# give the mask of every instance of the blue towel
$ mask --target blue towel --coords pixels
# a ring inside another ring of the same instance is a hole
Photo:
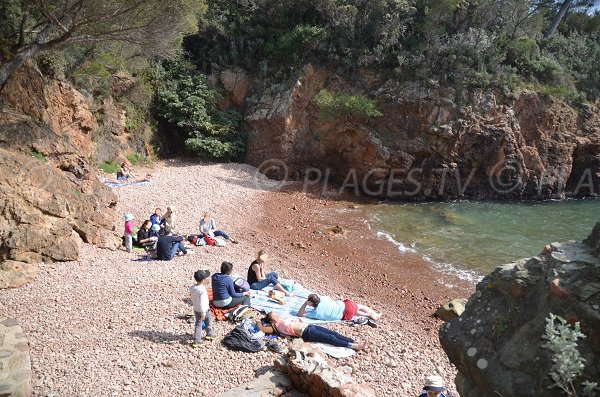
[[[113,187],[131,186],[142,185],[151,184],[151,181],[147,180],[141,180],[143,181],[125,182],[117,182],[105,181],[103,182],[106,186]]]
[[[251,306],[259,310],[263,310],[267,313],[272,311],[279,315],[281,318],[296,317],[298,311],[309,295],[313,292],[305,288],[296,282],[292,292],[294,296],[284,297],[285,305],[281,305],[268,297],[268,293],[272,290],[271,286],[266,287],[262,290],[258,291],[252,290],[251,301]],[[332,321],[316,320],[302,317],[303,322],[310,324],[321,324],[341,321],[342,320]]]

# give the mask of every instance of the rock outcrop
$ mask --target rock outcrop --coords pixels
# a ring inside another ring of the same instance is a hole
[[[47,84],[37,70],[30,65],[22,68],[7,84],[0,97],[2,104],[0,111],[0,225],[0,288],[17,287],[29,282],[35,276],[38,262],[77,260],[80,242],[85,242],[112,249],[118,246],[119,240],[114,230],[116,195],[98,180],[95,168],[89,164],[88,157],[93,154],[94,146],[92,135],[98,126],[83,96],[67,83],[54,81]]]
[[[369,71],[346,78],[325,69],[306,65],[298,80],[274,85],[256,79],[244,104],[245,129],[250,133],[247,162],[263,169],[272,177],[298,179],[305,178],[316,183],[333,182],[374,196],[417,200],[464,197],[482,199],[540,199],[595,195],[600,192],[600,109],[588,104],[579,111],[550,96],[526,91],[517,96],[508,96],[489,91],[416,88],[389,80],[385,81]],[[322,120],[312,98],[323,88],[335,93],[369,96],[375,100],[384,116],[368,120],[343,115],[331,120]]]
[[[275,362],[276,367],[290,378],[296,388],[312,397],[375,397],[375,391],[368,386],[359,384],[353,381],[351,374],[353,368],[347,367],[333,367],[328,364],[324,354],[299,339],[295,339],[291,344],[288,353]]]
[[[600,244],[600,222],[589,237],[582,242],[552,243],[538,256],[499,267],[479,283],[475,294],[471,296],[462,315],[457,319],[442,325],[440,332],[441,343],[450,360],[460,371],[456,380],[457,389],[462,396],[474,397],[483,396],[564,396],[557,388],[549,389],[552,384],[549,374],[552,363],[552,357],[549,349],[543,347],[546,321],[550,313],[561,316],[571,325],[579,321],[585,338],[579,340],[578,349],[585,361],[585,368],[582,376],[576,380],[576,385],[585,380],[598,382],[600,371],[600,261],[598,248]],[[600,396],[600,389],[593,395]]]

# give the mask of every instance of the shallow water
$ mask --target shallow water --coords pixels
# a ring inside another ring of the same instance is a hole
[[[533,256],[539,254],[545,245],[550,242],[582,239],[590,233],[595,223],[600,221],[600,200],[570,200],[572,201],[533,203],[507,203],[458,201],[454,202],[407,204],[380,204],[367,207],[368,217],[372,227],[380,237],[388,239],[402,251],[416,252],[440,266],[468,275],[481,275],[489,272],[499,265],[511,262],[519,258]]]

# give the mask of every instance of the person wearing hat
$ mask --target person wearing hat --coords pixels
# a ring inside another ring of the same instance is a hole
[[[280,283],[277,272],[270,272],[265,274],[264,268],[264,264],[268,257],[264,250],[260,250],[257,255],[257,259],[252,262],[248,270],[247,279],[251,289],[256,290],[260,290],[270,285],[273,285],[273,289],[283,292],[287,296],[291,295]]]
[[[215,339],[209,305],[209,300],[207,290],[205,286],[210,275],[210,270],[198,270],[192,275],[197,283],[189,288],[195,317],[194,334],[194,341],[191,347],[198,347],[203,343],[202,334],[202,321],[205,322],[206,335],[204,339],[209,340],[213,340]]]
[[[134,232],[133,227],[133,220],[134,218],[132,214],[128,213],[124,215],[125,224],[124,225],[124,236],[123,238],[125,247],[128,252],[132,252],[133,248],[133,236]]]
[[[161,227],[159,224],[152,224],[149,235],[150,237],[154,237],[157,239],[160,237]]]
[[[430,375],[425,378],[425,384],[423,388],[423,392],[421,393],[419,397],[447,397],[443,393],[445,389],[443,385],[443,381],[441,377],[436,375]]]

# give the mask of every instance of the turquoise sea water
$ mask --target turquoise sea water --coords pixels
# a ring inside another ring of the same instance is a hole
[[[519,258],[533,256],[540,253],[546,243],[584,238],[590,233],[595,223],[600,221],[600,200],[574,200],[572,201],[532,203],[456,202],[408,204],[380,204],[367,207],[370,224],[380,237],[388,239],[402,251],[414,252],[427,258],[437,265],[476,278],[489,272],[499,265],[511,262]]]

